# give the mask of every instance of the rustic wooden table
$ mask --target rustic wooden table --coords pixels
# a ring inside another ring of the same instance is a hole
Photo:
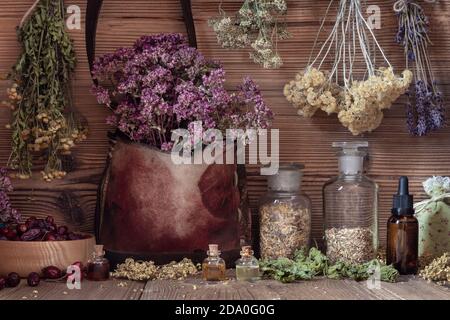
[[[320,279],[289,284],[266,280],[253,283],[248,283],[231,280],[214,284],[205,282],[197,278],[191,278],[181,281],[160,281],[138,282],[118,280],[114,279],[104,282],[97,282],[83,281],[81,290],[69,290],[64,283],[56,283],[42,282],[37,288],[29,288],[23,280],[18,288],[8,288],[0,291],[0,300],[24,299],[31,300],[70,300],[74,299],[89,300],[208,300],[274,300],[297,299],[305,300],[314,299],[321,300],[325,299],[368,300],[416,299],[425,300],[429,299],[450,300],[450,288],[430,283],[415,277],[402,277],[398,283],[381,283],[381,289],[369,289],[366,282],[357,282],[349,280],[340,280]]]

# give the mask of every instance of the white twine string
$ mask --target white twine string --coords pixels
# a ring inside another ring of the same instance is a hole
[[[419,213],[420,213],[431,203],[441,201],[447,198],[450,198],[450,193],[446,193],[436,196],[431,197],[433,198],[427,199],[425,200],[415,204],[414,207],[415,211],[416,209],[416,214]]]
[[[22,18],[19,25],[19,28],[22,28],[23,26],[23,25],[28,17],[34,10],[40,1],[41,0],[36,0],[33,4],[27,11]]]

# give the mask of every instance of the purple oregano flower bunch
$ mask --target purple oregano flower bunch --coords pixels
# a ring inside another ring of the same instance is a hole
[[[429,19],[425,14],[423,9],[415,0],[398,0],[394,8],[398,18],[398,31],[396,37],[396,42],[404,47],[407,67],[413,65],[415,80],[415,91],[407,93],[407,122],[409,131],[415,135],[422,136],[441,128],[445,125],[445,111],[442,93],[438,89],[433,73],[428,52],[428,45],[432,45],[428,35],[429,27]]]
[[[179,34],[161,34],[141,37],[132,47],[118,49],[115,53],[104,55],[96,60],[93,70],[93,77],[100,83],[92,88],[99,103],[105,104],[112,109],[113,113],[106,121],[134,141],[152,145],[164,151],[172,150],[171,131],[180,128],[193,130],[192,123],[201,121],[204,130],[211,129],[223,130],[228,129],[266,128],[270,126],[273,115],[265,103],[257,86],[250,78],[246,78],[233,94],[225,89],[225,72],[219,63],[205,58],[201,53],[187,44],[185,37]]]
[[[7,193],[13,191],[13,189],[11,181],[7,174],[7,170],[4,168],[0,168],[0,224],[3,223],[16,222],[20,220],[20,215],[17,210],[12,208],[9,197],[8,197]]]

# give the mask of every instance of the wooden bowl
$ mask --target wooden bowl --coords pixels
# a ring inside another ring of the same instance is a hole
[[[37,241],[25,242],[27,241],[0,241],[0,275],[5,276],[11,272],[16,272],[22,277],[27,277],[29,273],[34,272],[40,273],[42,269],[48,266],[55,266],[65,271],[67,267],[75,262],[80,261],[84,264],[90,259],[94,250],[95,241],[95,237],[91,236],[90,238],[80,240],[52,241],[45,242]]]

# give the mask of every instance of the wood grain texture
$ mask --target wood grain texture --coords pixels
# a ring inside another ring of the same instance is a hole
[[[322,113],[310,120],[301,119],[281,94],[283,85],[305,67],[322,17],[328,4],[328,0],[316,0],[288,1],[289,9],[288,22],[293,37],[278,44],[286,65],[278,70],[267,71],[252,63],[246,50],[230,51],[220,48],[211,29],[207,24],[207,19],[217,14],[220,0],[191,0],[199,48],[206,56],[222,61],[227,72],[228,85],[230,89],[239,83],[244,75],[251,75],[260,85],[267,102],[277,115],[273,127],[280,129],[280,145],[281,161],[296,161],[306,164],[303,191],[311,197],[313,205],[313,237],[319,241],[322,236],[322,201],[321,190],[323,183],[336,173],[337,163],[334,151],[331,146],[332,141],[343,140],[368,139],[371,145],[368,173],[380,186],[380,202],[379,219],[381,244],[386,240],[386,224],[399,175],[409,175],[412,183],[411,189],[418,201],[425,197],[420,183],[430,175],[450,175],[450,131],[448,127],[429,136],[420,138],[412,137],[406,131],[402,98],[391,110],[386,112],[383,124],[374,132],[357,138],[352,136],[340,125],[335,117],[329,117]],[[28,181],[15,181],[17,191],[12,195],[13,203],[25,214],[37,214],[41,216],[51,213],[55,214],[58,222],[86,231],[92,231],[97,186],[101,176],[108,147],[106,133],[108,128],[104,121],[108,112],[105,107],[99,106],[89,92],[91,82],[85,53],[84,29],[70,31],[75,43],[79,62],[73,83],[76,106],[89,123],[90,133],[87,141],[79,146],[76,153],[75,171],[69,174],[66,180],[48,184],[35,179]],[[163,32],[185,32],[179,0],[131,1],[105,0],[98,26],[97,43],[97,56],[109,52],[118,47],[132,44],[139,35]],[[447,102],[450,97],[450,1],[442,0],[436,5],[424,4],[425,8],[431,19],[431,38],[435,45],[431,49],[431,60],[435,68],[438,82]],[[19,50],[15,34],[15,27],[34,0],[5,0],[0,2],[0,73],[5,74],[16,60]],[[393,1],[371,1],[367,4],[374,3],[381,6],[382,28],[375,32],[393,65],[399,70],[405,66],[402,51],[393,41],[397,22],[392,11]],[[249,197],[253,213],[256,217],[257,200],[266,191],[266,179],[259,176],[258,166],[248,166]],[[10,151],[10,132],[3,127],[9,121],[10,111],[2,108],[0,112],[0,165],[6,164]],[[236,0],[225,0],[222,7],[227,11],[236,10],[242,1]],[[66,5],[80,5],[84,20],[85,0],[66,0]],[[0,83],[0,100],[6,98],[5,88],[10,84],[2,79]],[[69,197],[75,205],[67,207],[61,206],[60,198]]]
[[[383,282],[380,289],[369,289],[364,281],[360,282],[344,280],[318,279],[287,284],[266,280],[251,283],[245,282],[239,282],[233,279],[225,282],[213,283],[207,283],[197,277],[181,280],[163,280],[143,282],[137,282],[112,279],[105,282],[97,282],[83,281],[81,290],[68,290],[65,283],[55,283],[43,282],[36,288],[27,287],[23,279],[18,288],[8,288],[0,291],[0,300],[124,300],[254,300],[407,300],[411,299],[418,300],[432,299],[439,300],[450,300],[450,292],[449,287],[442,287],[414,277],[402,277],[400,282],[393,284]],[[229,271],[230,277],[233,277],[233,271]]]
[[[102,282],[83,281],[80,290],[69,290],[65,283],[42,282],[38,287],[33,288],[26,286],[26,281],[22,280],[18,287],[0,291],[0,300],[139,300],[142,294],[145,283],[141,282],[126,281],[113,279],[108,281]]]
[[[6,275],[12,272],[16,272],[22,277],[26,277],[32,272],[38,272],[44,268],[50,266],[56,266],[62,270],[66,270],[67,266],[79,261],[86,264],[91,257],[94,250],[95,240],[93,236],[87,239],[68,241],[51,241],[45,242],[35,241],[31,242],[13,241],[0,241],[0,255],[2,258],[0,265],[0,275]]]

